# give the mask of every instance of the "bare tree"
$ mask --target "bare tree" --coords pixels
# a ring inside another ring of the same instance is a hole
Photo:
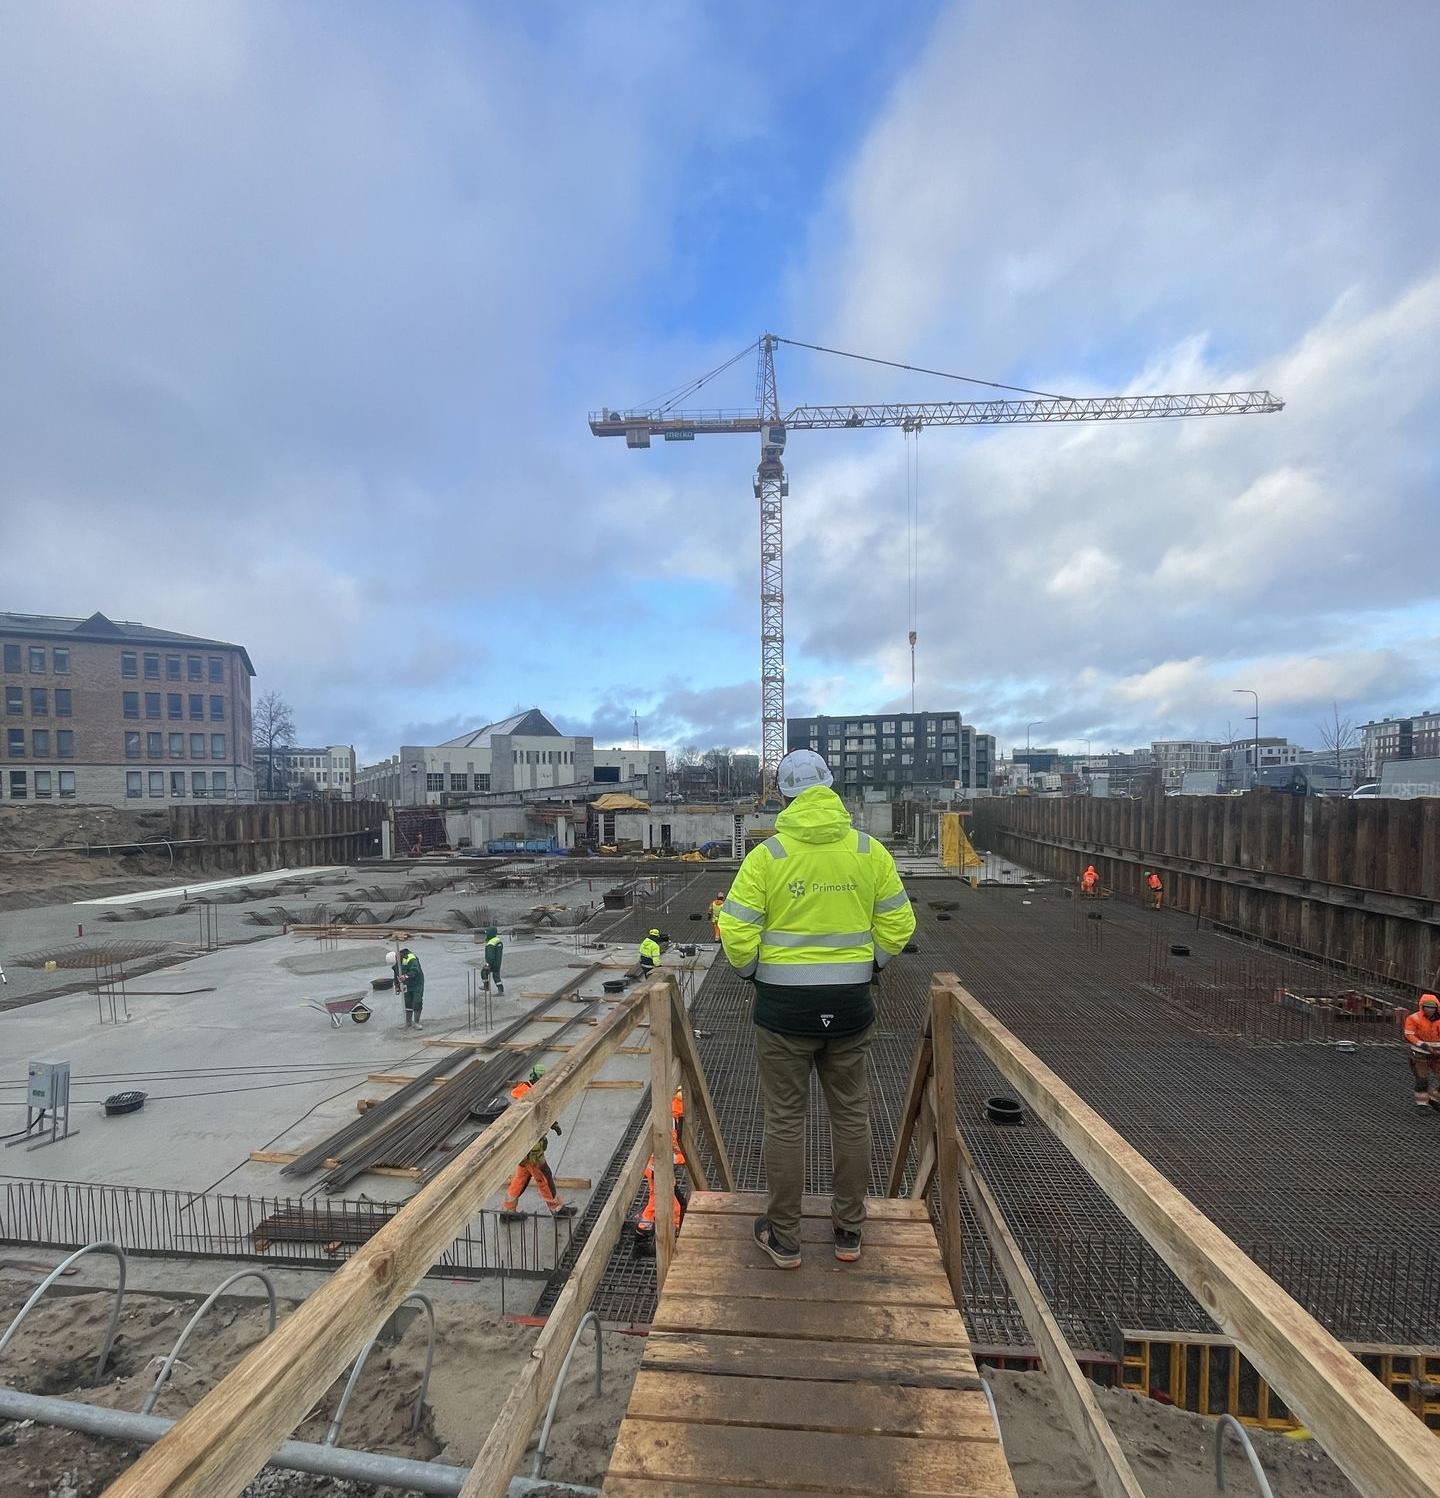
[[[1342,776],[1342,756],[1344,751],[1354,746],[1358,738],[1354,719],[1341,717],[1337,703],[1332,701],[1332,714],[1318,724],[1324,748],[1334,753],[1337,776],[1337,790]]]
[[[266,796],[274,796],[275,758],[277,752],[293,745],[295,737],[295,728],[292,708],[280,694],[272,690],[263,695],[254,706],[252,717],[254,746],[258,755],[263,755],[266,766]]]

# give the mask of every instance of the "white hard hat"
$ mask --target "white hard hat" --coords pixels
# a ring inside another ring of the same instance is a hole
[[[786,754],[780,762],[777,771],[777,784],[782,797],[789,799],[814,786],[833,786],[833,776],[824,759],[815,751],[808,749],[796,749]]]
[[[392,965],[396,962],[398,953],[394,950],[391,950],[386,953],[385,959],[388,964]]]

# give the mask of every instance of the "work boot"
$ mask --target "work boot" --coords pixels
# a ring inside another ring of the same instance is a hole
[[[849,1263],[857,1262],[861,1258],[862,1244],[861,1232],[848,1230],[832,1223],[835,1258],[840,1262]]]
[[[499,1214],[500,1221],[504,1223],[515,1223],[523,1221],[525,1214],[517,1210],[511,1209],[504,1209]]]
[[[768,1217],[764,1216],[755,1219],[753,1226],[753,1239],[757,1246],[769,1257],[776,1267],[785,1270],[798,1269],[801,1264],[801,1253],[798,1245],[789,1245],[777,1236]]]
[[[414,1018],[413,1027],[418,1030],[424,1027],[421,1019],[418,1015]]]
[[[575,1216],[577,1212],[577,1208],[572,1204],[564,1204],[553,1210],[552,1216],[556,1218],[571,1218]]]
[[[1431,1100],[1428,1092],[1416,1092],[1414,1096],[1414,1102],[1417,1107],[1424,1106],[1428,1106]]]

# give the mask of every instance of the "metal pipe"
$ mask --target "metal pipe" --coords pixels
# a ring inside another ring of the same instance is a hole
[[[27,1315],[54,1281],[77,1260],[92,1252],[106,1253],[116,1258],[118,1267],[118,1278],[114,1307],[97,1364],[95,1377],[97,1384],[103,1376],[117,1330],[126,1284],[126,1253],[118,1244],[106,1241],[87,1244],[67,1257],[46,1276],[13,1319],[0,1341],[0,1355],[4,1352]]]
[[[596,1356],[595,1383],[597,1400],[601,1395],[603,1375],[603,1336],[599,1315],[594,1311],[587,1311],[581,1318],[560,1368],[548,1406],[532,1468],[532,1477],[538,1481],[541,1477],[554,1418],[569,1366],[578,1348],[580,1339],[588,1323],[593,1324]]]
[[[272,1279],[264,1272],[257,1269],[244,1269],[231,1275],[215,1288],[188,1321],[163,1364],[153,1386],[147,1394],[139,1412],[143,1414],[151,1413],[181,1351],[194,1329],[223,1293],[236,1282],[249,1278],[257,1279],[264,1285],[268,1300],[269,1316],[269,1331],[273,1332],[277,1322],[277,1301]]]
[[[411,1421],[411,1435],[417,1433],[420,1427],[424,1403],[433,1364],[436,1338],[436,1322],[432,1301],[423,1293],[417,1291],[406,1297],[396,1311],[413,1302],[422,1305],[428,1319],[428,1341],[426,1362]],[[365,1364],[380,1335],[379,1330],[367,1343],[357,1358],[334,1415],[324,1437],[324,1445],[333,1447],[337,1442],[344,1417]]]
[[[457,1498],[470,1474],[467,1468],[297,1441],[285,1441],[266,1464],[271,1467],[380,1485],[389,1485],[446,1498]],[[160,1440],[177,1422],[167,1417],[139,1414],[0,1387],[0,1420],[26,1420],[132,1444],[151,1445]],[[598,1488],[558,1483],[538,1483],[531,1479],[516,1477],[510,1483],[511,1498],[521,1498],[539,1488],[596,1498]]]
[[[1263,1470],[1252,1442],[1245,1428],[1235,1416],[1225,1412],[1217,1421],[1215,1441],[1215,1466],[1217,1491],[1225,1492],[1224,1471],[1224,1438],[1227,1428],[1232,1428],[1240,1440],[1262,1498],[1274,1498],[1273,1491]]]

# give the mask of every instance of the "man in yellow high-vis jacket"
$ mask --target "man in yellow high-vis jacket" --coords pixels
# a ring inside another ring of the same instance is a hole
[[[725,956],[742,977],[755,981],[755,1035],[765,1122],[764,1159],[769,1196],[767,1214],[754,1222],[755,1243],[781,1268],[799,1267],[801,1199],[804,1187],[804,1134],[811,1068],[817,1071],[831,1120],[834,1189],[832,1219],[835,1254],[843,1263],[859,1260],[870,1162],[868,1051],[875,1013],[869,986],[875,974],[906,946],[915,928],[915,917],[889,851],[876,839],[854,829],[823,758],[808,749],[786,754],[778,769],[777,783],[788,804],[776,819],[776,833],[748,853],[718,917]]]

